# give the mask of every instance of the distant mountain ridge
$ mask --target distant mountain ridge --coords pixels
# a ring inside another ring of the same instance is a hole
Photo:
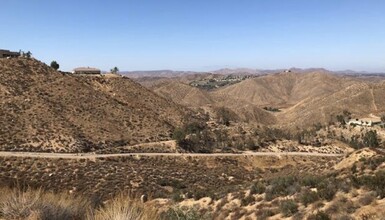
[[[207,72],[201,72],[187,71],[183,71],[163,70],[150,70],[148,71],[120,71],[119,74],[130,77],[131,78],[150,77],[176,77],[180,76],[198,74],[203,74]]]
[[[210,71],[183,71],[167,70],[129,71],[121,71],[120,74],[133,78],[150,77],[182,77],[188,75],[210,74],[231,75],[265,75],[274,73],[278,73],[287,71],[299,73],[313,72],[320,71],[338,74],[344,75],[371,76],[371,75],[376,76],[385,76],[385,72],[356,71],[352,70],[334,71],[328,70],[324,68],[298,68],[293,67],[286,69],[263,69],[241,68],[226,68]]]

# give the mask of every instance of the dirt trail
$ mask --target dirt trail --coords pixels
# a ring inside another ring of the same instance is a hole
[[[46,158],[51,158],[74,159],[92,159],[99,158],[122,157],[149,156],[149,157],[160,156],[183,157],[189,156],[190,157],[232,157],[255,156],[301,156],[324,157],[335,157],[344,156],[344,154],[329,154],[319,153],[297,152],[246,152],[237,154],[235,153],[214,153],[210,154],[194,153],[131,153],[109,154],[104,154],[80,153],[76,154],[72,153],[49,153],[27,152],[10,152],[0,151],[0,157],[23,157]]]
[[[377,106],[375,102],[374,92],[373,89],[374,91],[373,86],[370,90],[373,102],[373,104],[372,102],[375,111],[377,112],[378,110]]]

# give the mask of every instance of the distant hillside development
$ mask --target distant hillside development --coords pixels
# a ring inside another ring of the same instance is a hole
[[[43,63],[33,59],[20,58],[0,59],[0,149],[5,150],[71,152],[87,151],[117,146],[164,140],[169,140],[174,128],[181,125],[185,116],[189,112],[185,108],[158,96],[158,95],[127,78],[121,77],[93,76],[78,76],[69,74],[59,73]]]

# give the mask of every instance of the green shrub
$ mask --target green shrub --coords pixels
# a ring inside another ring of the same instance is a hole
[[[174,202],[179,202],[183,201],[183,197],[181,196],[180,192],[175,192],[174,194],[173,192],[172,199]]]
[[[218,123],[228,126],[230,125],[230,121],[236,121],[237,119],[237,117],[235,113],[229,109],[224,107],[220,107],[216,109],[216,113],[218,118]]]
[[[178,144],[185,139],[186,135],[186,132],[181,128],[176,128],[173,133],[172,137]]]
[[[304,190],[300,195],[300,199],[301,203],[303,203],[306,207],[309,204],[311,204],[319,200],[320,198],[317,192],[315,192],[308,190]]]
[[[176,128],[173,133],[172,137],[176,140],[177,144],[183,149],[190,152],[201,153],[208,153],[212,152],[212,149],[215,143],[214,135],[207,127],[204,122],[200,121],[193,121],[189,123],[180,128]]]
[[[275,215],[276,214],[275,210],[264,208],[265,209],[260,209],[256,211],[257,220],[258,219],[264,220],[269,218],[270,217]]]
[[[161,219],[168,220],[207,220],[211,219],[211,217],[210,213],[201,214],[198,210],[193,208],[191,209],[173,208],[171,208],[166,211],[160,214],[161,218]]]
[[[332,178],[330,177],[329,179],[322,182],[317,186],[318,191],[318,195],[322,198],[327,200],[328,201],[332,200],[337,192],[338,191],[338,187],[336,183],[335,184],[333,180],[329,180]]]
[[[263,107],[264,110],[274,112],[280,112],[281,110],[277,108],[273,107]]]
[[[262,182],[258,181],[258,182],[252,184],[252,186],[250,188],[250,194],[252,195],[257,194],[261,194],[265,192],[266,188],[264,184]]]
[[[385,170],[381,170],[381,171],[376,172],[374,176],[365,175],[357,178],[358,177],[354,177],[352,178],[356,185],[363,186],[365,186],[372,190],[376,192],[378,196],[382,197],[380,198],[385,198]]]
[[[359,203],[363,206],[369,205],[370,204],[376,199],[375,194],[376,193],[371,192],[369,193],[368,193],[364,195],[359,199]]]
[[[281,177],[275,178],[269,181],[270,183],[269,187],[267,187],[265,196],[266,200],[271,200],[279,196],[285,196],[293,194],[299,191],[300,189],[300,185],[298,184],[298,180],[296,176],[284,176],[286,177]]]
[[[53,69],[58,70],[60,66],[56,61],[52,61],[50,65]]]
[[[254,196],[250,195],[245,197],[241,200],[241,205],[244,206],[250,205],[251,204],[255,202],[255,200]]]
[[[294,214],[298,212],[298,204],[293,200],[284,200],[280,202],[280,207],[279,205],[282,214],[286,217],[292,216]]]
[[[380,142],[376,131],[371,130],[369,131],[364,134],[363,141],[364,145],[368,147],[379,147],[379,142]]]
[[[197,189],[193,192],[193,198],[196,200],[198,200],[202,198],[207,196],[207,192],[205,190],[201,190]]]
[[[311,214],[308,218],[308,220],[331,220],[331,217],[326,213],[322,211],[318,211],[316,214],[312,215]]]
[[[311,175],[304,175],[306,176],[302,177],[301,183],[303,186],[307,186],[313,188],[314,188],[321,182],[322,178],[323,177]]]

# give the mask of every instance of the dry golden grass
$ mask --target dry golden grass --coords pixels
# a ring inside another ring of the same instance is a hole
[[[2,188],[0,191],[0,220],[20,219],[35,220],[50,220],[54,219],[59,220],[66,220],[71,219],[75,220],[79,219],[96,220],[156,220],[160,219],[156,209],[145,204],[138,200],[122,194],[111,200],[104,206],[96,208],[88,199],[81,197],[77,197],[62,193],[56,194],[44,191],[40,189],[36,190],[28,189],[24,191],[17,189]]]
[[[105,206],[90,213],[87,217],[88,220],[156,220],[160,219],[160,218],[156,209],[147,205],[136,199],[132,199],[130,196],[126,196],[121,194],[108,202]]]
[[[56,194],[45,192],[42,190],[35,190],[27,189],[25,192],[18,189],[12,189],[4,188],[0,190],[0,219],[37,219],[41,220],[48,219],[84,219],[87,212],[91,205],[90,201],[79,197],[76,197],[65,194]]]

